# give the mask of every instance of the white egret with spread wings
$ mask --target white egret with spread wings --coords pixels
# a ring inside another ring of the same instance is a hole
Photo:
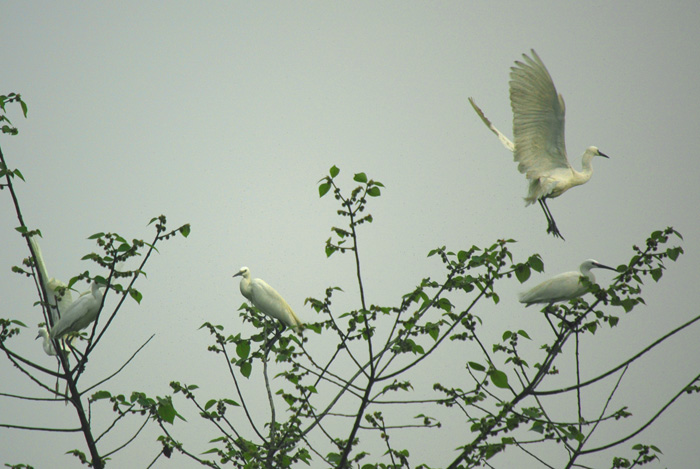
[[[569,189],[585,183],[590,179],[593,172],[591,162],[594,156],[608,157],[593,146],[588,147],[582,156],[582,168],[580,172],[573,169],[568,160],[565,145],[565,106],[563,98],[556,90],[551,77],[538,55],[532,49],[532,58],[523,54],[524,62],[516,61],[510,72],[510,98],[513,115],[513,127],[514,143],[510,140],[492,124],[472,98],[469,98],[471,105],[488,128],[496,134],[505,147],[514,153],[514,160],[518,162],[518,169],[529,181],[528,195],[525,199],[527,205],[539,202],[548,222],[547,232],[564,239],[558,229],[547,203],[547,199],[558,197]]]

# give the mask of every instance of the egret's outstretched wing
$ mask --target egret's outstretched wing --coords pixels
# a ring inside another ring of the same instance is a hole
[[[477,106],[473,99],[470,96],[469,101],[475,111],[482,120],[487,127],[495,134],[506,148],[512,152],[516,151],[514,143],[507,138],[503,133],[498,130],[484,114],[482,110]]]
[[[517,169],[529,179],[537,179],[542,175],[547,175],[556,169],[571,168],[566,155],[564,130],[565,124],[565,107],[563,98],[557,93],[550,75],[538,55],[532,50],[532,59],[523,53],[524,63],[516,60],[516,65],[511,67],[510,94],[511,105],[514,116],[513,129],[515,147],[514,158],[519,164]]]

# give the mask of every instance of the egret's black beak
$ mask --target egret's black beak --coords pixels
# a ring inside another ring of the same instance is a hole
[[[595,265],[597,268],[601,268],[610,270],[618,272],[617,271],[617,269],[599,263],[595,263]]]
[[[609,159],[610,157],[602,152],[600,151],[598,151],[599,156],[601,156]]]

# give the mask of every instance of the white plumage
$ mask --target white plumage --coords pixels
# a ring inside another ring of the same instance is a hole
[[[566,301],[580,296],[586,293],[587,289],[581,281],[584,277],[588,278],[591,283],[595,283],[595,278],[591,270],[593,268],[602,268],[615,271],[616,269],[599,263],[593,259],[589,259],[580,264],[580,271],[575,271],[563,273],[541,283],[529,290],[519,295],[519,301],[527,306],[538,303],[546,303],[551,304],[557,302]]]
[[[45,326],[38,329],[38,334],[35,340],[41,337],[43,339],[42,344],[43,349],[46,354],[50,356],[54,356],[57,355],[56,351],[49,337],[48,331]],[[61,341],[61,347],[63,351],[68,351],[67,347]]]
[[[538,55],[532,50],[532,59],[523,53],[524,62],[516,61],[515,66],[511,68],[510,97],[513,114],[513,128],[514,142],[512,142],[489,121],[473,99],[469,98],[471,105],[487,127],[495,133],[504,146],[514,153],[514,160],[518,162],[518,168],[530,182],[526,206],[538,201],[547,218],[548,224],[547,232],[564,239],[558,229],[546,202],[547,199],[558,197],[570,188],[586,183],[591,178],[592,172],[591,160],[595,156],[608,157],[593,146],[588,147],[582,156],[582,172],[574,170],[567,159],[564,130],[565,124],[565,106],[563,98],[556,90],[551,77]]]
[[[250,301],[255,307],[268,316],[275,319],[296,330],[303,324],[290,306],[278,292],[263,280],[258,278],[251,278],[250,270],[246,267],[242,267],[233,277],[241,276],[239,287],[242,295]]]
[[[52,277],[50,278],[44,261],[41,249],[35,236],[31,236],[29,240],[36,256],[36,266],[41,276],[48,299],[51,318],[54,324],[58,322],[60,315],[68,310],[73,301],[71,292],[65,283]],[[58,292],[61,291],[62,295]]]
[[[66,311],[61,314],[61,318],[54,325],[50,332],[51,339],[59,339],[66,334],[79,331],[85,328],[95,320],[102,304],[103,293],[96,282],[93,281],[90,291],[85,292],[74,302],[70,305]]]

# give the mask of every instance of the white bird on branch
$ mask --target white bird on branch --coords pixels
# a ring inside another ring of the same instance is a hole
[[[281,322],[297,331],[303,324],[290,306],[278,292],[263,280],[258,278],[251,278],[250,270],[246,267],[242,267],[233,277],[242,276],[239,286],[241,292],[244,297],[251,301],[253,305],[266,315]]]
[[[514,153],[514,160],[518,162],[518,169],[530,181],[528,194],[525,200],[527,206],[538,201],[548,221],[547,232],[564,239],[557,227],[547,203],[547,199],[556,198],[571,188],[585,183],[591,178],[592,172],[591,160],[595,156],[608,157],[593,146],[587,148],[582,157],[582,172],[575,171],[568,161],[565,145],[565,106],[563,98],[556,90],[551,77],[538,55],[532,50],[532,59],[523,53],[525,62],[516,61],[510,72],[510,97],[513,114],[513,128],[514,142],[512,142],[489,121],[473,99],[469,98],[471,105],[487,127],[495,133],[504,146]]]
[[[38,329],[38,333],[35,340],[41,337],[43,339],[42,344],[43,349],[46,354],[50,356],[56,356],[57,354],[49,335],[48,331],[46,327],[43,326]],[[61,349],[65,352],[69,352],[68,345],[61,341],[59,341]]]
[[[53,327],[50,332],[51,339],[59,339],[68,333],[80,331],[92,323],[96,319],[102,303],[103,293],[97,283],[93,281],[91,286],[91,290],[81,294],[79,298],[74,302],[70,306],[61,316],[59,320]]]
[[[527,306],[538,303],[549,304],[565,301],[581,296],[589,291],[582,281],[583,278],[587,278],[591,283],[595,283],[595,278],[590,269],[601,268],[617,271],[613,268],[602,264],[592,259],[583,262],[580,266],[580,271],[573,271],[560,274],[553,277],[524,292],[519,295],[519,301]]]

